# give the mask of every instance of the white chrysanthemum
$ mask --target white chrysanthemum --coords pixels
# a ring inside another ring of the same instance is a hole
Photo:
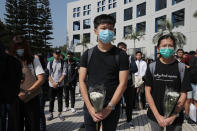
[[[90,93],[90,97],[94,102],[96,100],[104,97],[104,95],[98,92],[92,92]]]
[[[175,97],[179,97],[179,94],[176,92],[169,92],[168,91],[167,96]]]

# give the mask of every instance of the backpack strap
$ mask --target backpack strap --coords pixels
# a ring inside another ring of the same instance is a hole
[[[120,51],[122,51],[118,48],[116,53],[115,56],[115,61],[117,66],[119,67],[120,65],[119,57],[120,55]]]
[[[50,61],[50,68],[49,75],[51,75],[53,71],[52,64],[53,66],[53,61],[54,60]]]
[[[156,60],[154,63],[153,61],[150,65],[149,63],[149,68],[152,75],[153,77],[154,75],[156,64]]]
[[[61,59],[60,62],[61,60],[61,73],[63,70],[64,64],[64,60]]]
[[[180,62],[179,61],[178,66],[180,75],[181,83],[182,83],[184,77],[185,69],[185,64]]]
[[[88,59],[87,64],[88,66],[90,61],[94,48],[96,47],[91,47],[93,48],[88,49]]]

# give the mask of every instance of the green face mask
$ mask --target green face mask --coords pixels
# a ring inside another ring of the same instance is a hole
[[[163,55],[161,56],[167,59],[171,57],[174,53],[174,49],[172,48],[161,48],[160,50],[160,54]]]

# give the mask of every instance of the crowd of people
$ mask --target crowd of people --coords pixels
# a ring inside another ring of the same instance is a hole
[[[157,46],[157,57],[155,60],[149,59],[144,60],[142,51],[137,51],[131,56],[127,54],[127,44],[123,42],[118,43],[116,48],[111,42],[114,36],[114,27],[116,22],[114,18],[109,15],[104,14],[97,16],[94,20],[94,31],[97,36],[97,45],[94,47],[85,51],[81,57],[80,62],[73,59],[74,53],[68,51],[66,57],[61,54],[61,50],[57,49],[53,51],[53,59],[49,61],[41,54],[32,55],[28,41],[21,35],[14,36],[10,49],[6,51],[1,42],[0,47],[0,81],[1,85],[0,100],[0,131],[46,131],[46,122],[55,119],[54,114],[54,103],[57,96],[58,106],[58,114],[57,118],[61,121],[65,120],[61,113],[71,110],[72,114],[76,112],[75,107],[76,84],[79,82],[80,93],[84,101],[84,121],[83,125],[86,131],[96,131],[99,127],[104,131],[115,131],[120,117],[121,109],[125,109],[128,126],[134,129],[135,125],[132,119],[132,113],[133,109],[141,110],[146,108],[148,118],[152,131],[162,131],[165,126],[167,131],[181,131],[184,119],[189,123],[194,123],[189,116],[191,102],[197,108],[197,51],[184,52],[184,49],[177,49],[177,44],[173,34],[168,34],[164,35],[159,38]],[[165,111],[163,107],[165,93],[168,88],[180,94],[173,111],[167,118],[165,115]],[[105,90],[105,97],[103,103],[102,110],[97,112],[90,98],[89,89],[99,87]],[[44,114],[46,100],[49,100],[49,115],[46,119]],[[69,108],[69,99],[71,102],[71,108]]]

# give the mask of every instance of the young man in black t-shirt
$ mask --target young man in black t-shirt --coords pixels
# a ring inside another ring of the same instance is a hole
[[[167,127],[167,131],[181,131],[182,129],[183,117],[183,112],[182,110],[187,96],[186,93],[191,90],[191,88],[189,78],[189,73],[187,68],[184,68],[185,72],[184,71],[184,76],[182,82],[181,81],[181,75],[179,69],[178,63],[179,63],[175,58],[173,54],[174,54],[174,50],[176,47],[176,45],[174,37],[170,34],[169,35],[165,35],[161,37],[158,41],[158,43],[157,47],[160,52],[161,56],[160,58],[156,60],[155,68],[154,72],[151,72],[150,68],[148,66],[145,77],[145,81],[146,87],[145,86],[146,99],[150,107],[149,108],[147,114],[151,125],[152,131],[162,131],[162,127]],[[167,118],[164,117],[164,100],[165,88],[168,87],[174,90],[175,91],[180,93],[180,96],[178,100],[177,105],[175,105],[175,109],[169,117]]]
[[[85,127],[86,131],[96,131],[96,122],[102,122],[103,131],[115,131],[118,123],[120,111],[120,106],[119,102],[127,86],[128,76],[129,61],[128,60],[127,54],[111,44],[112,39],[113,41],[114,32],[115,20],[111,15],[102,14],[104,15],[97,16],[94,20],[94,31],[98,38],[98,42],[97,46],[95,46],[91,55],[91,60],[87,60],[90,54],[86,51],[81,58],[79,78],[80,90],[85,103],[84,109],[84,113]],[[89,86],[93,87],[100,84],[104,85],[104,89],[106,90],[106,95],[104,103],[104,107],[102,111],[98,113],[96,113],[94,108],[91,103],[88,94]],[[86,79],[87,75],[88,77],[87,82]],[[118,56],[118,60],[117,57],[115,57]]]

